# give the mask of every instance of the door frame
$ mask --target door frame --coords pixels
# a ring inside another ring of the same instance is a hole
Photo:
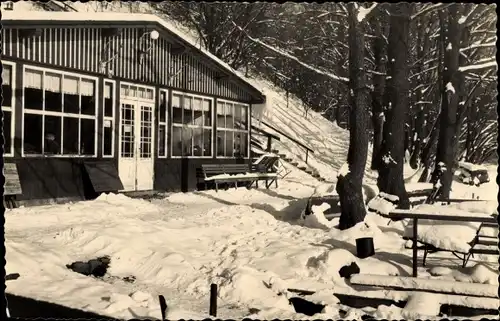
[[[154,165],[157,152],[156,143],[156,137],[155,133],[156,129],[156,90],[155,86],[149,86],[128,82],[119,82],[117,88],[119,101],[118,112],[119,110],[118,119],[118,153],[117,157],[118,165],[118,172],[120,167],[120,161],[122,157],[122,104],[125,103],[134,104],[134,131],[138,130],[140,132],[141,128],[141,104],[153,107],[152,108],[151,131],[151,166],[152,170],[151,181],[152,190],[154,187]],[[121,89],[123,85],[139,87],[152,90],[152,99],[129,96],[123,96]],[[138,168],[137,168],[140,155],[140,134],[138,136],[134,134],[134,155],[135,177],[134,188],[131,190],[124,189],[123,191],[139,191],[138,188],[137,176]]]

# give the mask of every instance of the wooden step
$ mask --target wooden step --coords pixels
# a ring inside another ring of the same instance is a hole
[[[317,179],[321,182],[327,181],[326,180],[326,179],[322,177],[320,177]]]
[[[300,164],[298,162],[294,161],[293,161],[289,163],[291,164],[291,165],[296,167]]]
[[[276,149],[271,149],[271,152],[275,154],[279,154],[280,151]]]
[[[320,174],[318,173],[312,173],[312,176],[315,178],[320,178]]]
[[[491,246],[496,246],[498,245],[498,241],[496,240],[488,240],[483,238],[479,238],[476,242],[476,244]]]
[[[285,154],[278,154],[279,157],[283,159],[287,158],[287,155]]]
[[[313,175],[314,172],[312,170],[308,169],[306,169],[305,172],[311,175]]]
[[[290,163],[294,160],[292,158],[286,157],[282,159],[285,161]]]
[[[307,168],[306,166],[300,165],[302,166],[297,166],[298,169],[305,171]]]

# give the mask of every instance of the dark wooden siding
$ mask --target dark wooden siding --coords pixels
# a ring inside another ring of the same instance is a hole
[[[201,53],[195,52],[191,49],[184,53],[172,54],[172,43],[160,33],[160,38],[155,41],[146,36],[141,39],[142,30],[137,27],[123,27],[121,35],[110,38],[110,42],[102,36],[102,27],[57,27],[43,26],[41,34],[27,37],[19,37],[20,29],[8,27],[2,29],[4,56],[65,68],[94,73],[101,73],[100,63],[101,59],[109,59],[113,52],[118,54],[117,58],[113,60],[111,65],[114,77],[131,81],[159,85],[185,91],[194,92],[248,103],[253,100],[248,90],[227,78],[219,79],[217,71],[206,63],[208,58]],[[151,49],[141,62],[140,50],[150,48],[151,44]]]

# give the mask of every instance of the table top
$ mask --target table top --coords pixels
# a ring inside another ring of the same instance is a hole
[[[421,210],[416,209],[414,210],[395,210],[387,214],[381,214],[381,216],[391,219],[403,219],[407,218],[414,219],[428,219],[432,220],[455,221],[475,222],[484,223],[497,223],[497,218],[498,214],[483,214],[477,213],[476,215],[472,214],[468,215],[459,215],[455,216],[443,214],[437,214],[425,213]]]

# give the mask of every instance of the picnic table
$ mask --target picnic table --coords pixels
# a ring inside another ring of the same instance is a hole
[[[378,214],[382,216],[391,219],[410,219],[413,221],[412,246],[413,255],[412,256],[412,276],[417,278],[417,267],[418,263],[417,252],[418,224],[419,220],[428,220],[451,221],[472,222],[479,223],[496,224],[498,214],[494,214],[460,215],[454,216],[442,214],[431,214],[416,209],[412,210],[394,210],[388,214],[380,213]]]

